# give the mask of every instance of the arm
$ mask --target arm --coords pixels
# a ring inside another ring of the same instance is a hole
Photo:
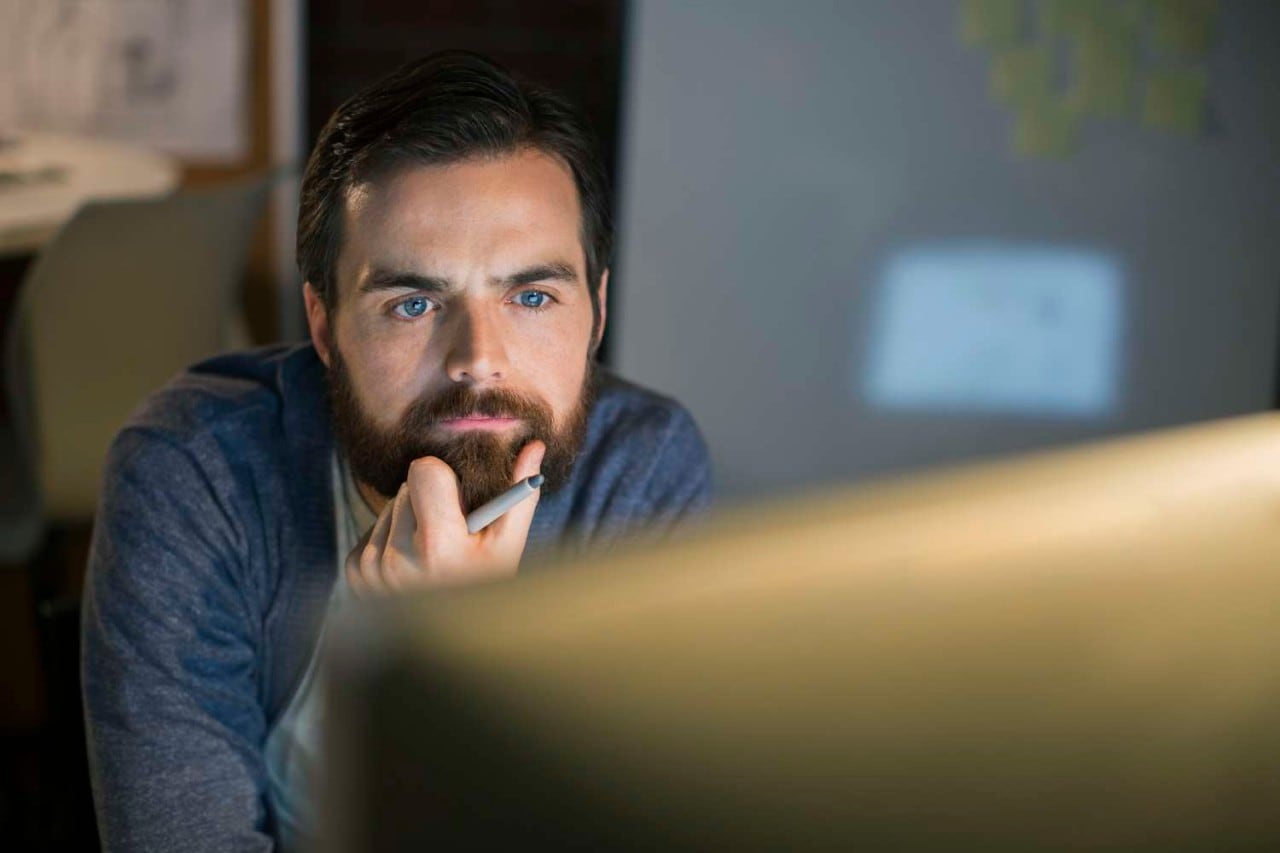
[[[103,846],[108,850],[258,851],[271,849],[264,798],[265,776],[261,751],[266,724],[259,696],[261,628],[244,575],[246,539],[227,500],[191,452],[154,433],[130,429],[117,439],[108,458],[85,590],[82,667],[91,773]]]

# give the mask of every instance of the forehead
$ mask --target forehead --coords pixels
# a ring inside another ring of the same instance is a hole
[[[581,264],[580,205],[571,170],[557,158],[533,149],[495,158],[474,159],[446,165],[409,165],[380,179],[351,189],[344,202],[344,239],[339,264],[340,278],[346,278],[367,263],[410,265],[417,269],[424,264],[483,264],[499,266],[537,261],[540,254],[554,253]]]

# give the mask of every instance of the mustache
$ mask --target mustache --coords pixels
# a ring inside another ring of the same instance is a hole
[[[478,390],[462,385],[455,385],[415,401],[406,412],[403,422],[406,427],[413,430],[434,427],[443,421],[469,417],[498,417],[515,418],[527,421],[539,421],[545,417],[545,408],[537,400],[509,389],[498,388]]]

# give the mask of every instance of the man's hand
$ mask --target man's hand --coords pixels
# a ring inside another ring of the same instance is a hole
[[[352,591],[362,596],[422,587],[464,584],[514,575],[518,568],[541,489],[477,534],[468,533],[460,501],[456,474],[446,463],[435,457],[422,457],[411,464],[407,480],[395,498],[386,504],[373,526],[351,552],[346,561],[346,578]],[[533,440],[523,447],[514,466],[513,483],[538,473],[546,448],[541,441]]]

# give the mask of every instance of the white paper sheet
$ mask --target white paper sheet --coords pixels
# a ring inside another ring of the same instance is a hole
[[[228,162],[244,159],[248,151],[247,112],[248,9],[245,0],[0,0],[0,131],[55,131],[105,137],[147,145],[193,161]]]
[[[1103,417],[1110,414],[1117,396],[1118,346],[1122,322],[1122,274],[1116,262],[1103,254],[1078,248],[982,242],[957,242],[913,247],[893,256],[882,275],[880,315],[869,356],[866,397],[882,408],[964,412],[998,412],[1039,417]]]

